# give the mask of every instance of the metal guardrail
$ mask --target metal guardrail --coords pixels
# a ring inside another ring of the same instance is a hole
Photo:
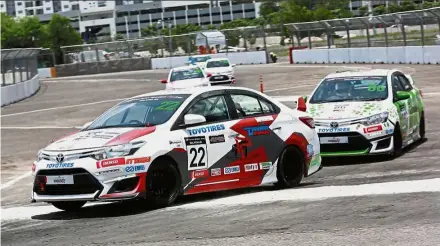
[[[286,46],[302,46],[306,48],[335,48],[368,47],[413,46],[433,45],[440,44],[440,28],[440,7],[428,9],[372,16],[341,19],[334,19],[302,23],[274,24],[264,24],[260,26],[244,27],[234,29],[220,30],[226,36],[226,45],[232,48],[216,47],[216,52],[234,52],[264,50],[276,52],[287,55],[288,50]],[[143,57],[153,58],[162,57],[192,55],[200,53],[196,44],[196,32],[182,35],[152,37],[119,41],[62,47],[65,64],[76,63],[87,63],[92,65],[96,62],[110,62],[114,60],[124,60]]]
[[[5,86],[14,84],[22,82],[29,80],[38,74],[38,55],[42,49],[40,48],[25,48],[21,49],[1,49],[1,86]]]

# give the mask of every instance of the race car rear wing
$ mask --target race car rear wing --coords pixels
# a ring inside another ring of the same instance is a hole
[[[305,112],[307,108],[306,107],[306,103],[307,97],[305,96],[272,96],[272,98],[282,103],[288,107],[292,109],[296,109],[300,111]]]

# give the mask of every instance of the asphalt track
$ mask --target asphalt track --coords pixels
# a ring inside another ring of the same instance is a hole
[[[237,84],[243,86],[259,89],[259,73],[263,76],[265,90],[268,95],[300,95],[309,93],[324,75],[337,70],[378,67],[397,68],[412,74],[417,86],[423,90],[426,105],[427,129],[427,141],[415,145],[397,160],[387,161],[379,157],[339,159],[326,163],[323,170],[306,180],[300,188],[278,191],[268,187],[196,195],[180,198],[176,206],[160,210],[146,211],[131,203],[99,204],[85,207],[82,212],[74,214],[59,211],[46,204],[29,204],[31,182],[29,171],[38,150],[46,145],[50,140],[64,135],[94,118],[123,98],[160,89],[164,86],[158,81],[166,75],[166,70],[133,72],[64,78],[45,80],[39,92],[33,97],[18,103],[2,108],[1,125],[1,149],[2,205],[1,238],[4,245],[224,245],[440,245],[440,79],[440,66],[410,65],[350,65],[346,67],[330,65],[312,65],[269,64],[271,65],[240,66],[236,68]]]

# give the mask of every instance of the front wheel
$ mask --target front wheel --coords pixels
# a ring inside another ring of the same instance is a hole
[[[57,208],[68,212],[77,211],[81,209],[86,203],[86,201],[67,201],[65,202],[52,202],[52,205]]]
[[[419,134],[422,141],[425,139],[425,121],[424,112],[422,112],[419,124]]]
[[[391,153],[390,154],[390,158],[393,159],[399,157],[402,153],[402,149],[403,143],[402,136],[400,128],[400,125],[396,124],[395,129],[393,135],[393,149]]]
[[[146,183],[146,201],[148,207],[156,208],[160,208],[168,206],[176,200],[180,193],[181,184],[181,180],[180,175],[176,167],[170,160],[163,158],[153,163],[148,172]]]
[[[289,146],[284,149],[279,159],[277,169],[277,177],[278,181],[275,185],[276,188],[290,188],[298,186],[302,180],[304,171],[305,161],[303,155],[297,147],[293,146]]]

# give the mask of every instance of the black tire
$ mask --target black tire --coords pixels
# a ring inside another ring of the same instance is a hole
[[[402,136],[399,124],[396,124],[395,129],[393,135],[393,140],[394,146],[392,151],[390,154],[390,158],[393,159],[399,157],[402,153],[402,149],[403,143]]]
[[[278,182],[275,185],[275,187],[281,189],[288,188],[292,188],[298,186],[301,182],[303,178],[304,169],[305,163],[305,159],[302,153],[297,147],[293,146],[288,146],[283,150],[281,154],[278,162],[277,173],[277,178]]]
[[[422,111],[420,120],[419,125],[419,132],[421,139],[420,139],[421,141],[425,140],[426,135],[425,130],[426,132],[425,126],[425,122],[424,111],[423,113]]]
[[[153,208],[161,208],[166,207],[174,203],[177,198],[180,194],[181,188],[181,178],[179,172],[177,168],[172,161],[166,158],[160,158],[152,164],[148,172],[146,183],[146,202],[148,207]]]
[[[86,203],[86,201],[64,201],[62,202],[52,202],[52,205],[57,208],[68,212],[77,211],[81,209]]]

